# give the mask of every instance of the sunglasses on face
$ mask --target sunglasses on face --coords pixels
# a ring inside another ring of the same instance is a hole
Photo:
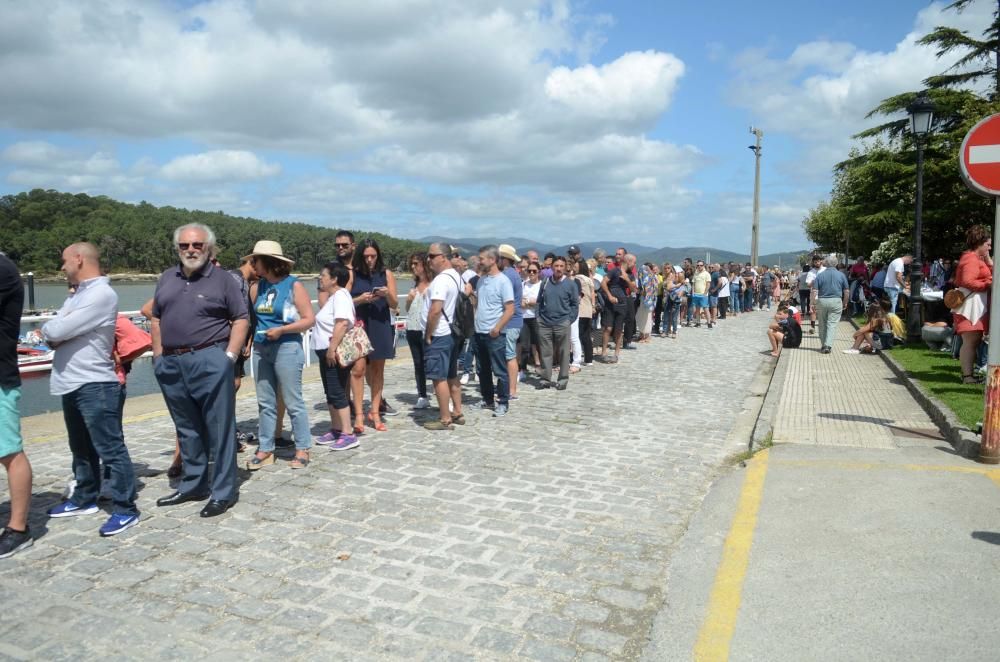
[[[336,248],[348,248],[350,247],[350,243],[335,243]]]
[[[443,256],[443,253],[427,253],[427,258],[429,259],[433,259],[440,256]]]
[[[539,270],[537,269],[528,269],[527,272],[530,273],[539,273]]]
[[[204,242],[178,242],[177,246],[181,250],[187,250],[192,249],[200,251],[204,249]]]

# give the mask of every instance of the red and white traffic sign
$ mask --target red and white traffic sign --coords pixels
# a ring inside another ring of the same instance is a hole
[[[993,197],[1000,196],[1000,114],[995,114],[980,121],[970,130],[963,141],[959,157],[961,174],[967,186],[977,193]]]

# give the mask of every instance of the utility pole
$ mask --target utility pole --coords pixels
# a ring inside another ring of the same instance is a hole
[[[756,267],[758,263],[759,229],[760,176],[761,143],[763,135],[762,130],[751,126],[750,131],[756,138],[756,144],[748,147],[755,153],[755,178],[753,208],[752,243],[751,246],[751,263]]]

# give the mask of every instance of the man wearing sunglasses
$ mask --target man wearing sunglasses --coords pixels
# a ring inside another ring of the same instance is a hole
[[[425,331],[424,366],[426,377],[432,380],[439,409],[439,419],[423,424],[427,430],[452,430],[452,423],[465,424],[461,403],[461,387],[457,374],[457,366],[460,343],[455,343],[450,330],[450,320],[454,319],[456,305],[461,284],[461,278],[449,259],[448,244],[434,243],[429,246],[427,254],[427,264],[434,277],[424,297],[424,306],[421,316],[421,322]]]
[[[155,291],[152,315],[153,369],[176,427],[180,446],[183,472],[177,491],[156,501],[158,506],[171,506],[190,501],[210,500],[200,513],[202,517],[213,517],[225,513],[238,499],[236,449],[234,364],[242,350],[248,327],[247,301],[235,279],[209,261],[215,254],[215,236],[211,229],[201,224],[188,224],[174,232],[174,244],[178,252],[179,264],[166,270],[160,278]],[[210,475],[208,462],[211,455],[216,458]]]

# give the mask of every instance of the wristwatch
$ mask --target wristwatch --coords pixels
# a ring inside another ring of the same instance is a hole
[[[227,357],[231,362],[235,363],[237,359],[237,355],[233,352],[227,350],[225,353]]]

